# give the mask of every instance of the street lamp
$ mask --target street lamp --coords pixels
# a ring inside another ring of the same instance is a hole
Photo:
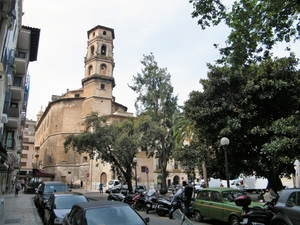
[[[226,175],[227,185],[228,189],[230,186],[229,182],[228,167],[227,153],[227,149],[226,149],[229,144],[230,143],[228,138],[227,137],[223,137],[221,140],[221,145],[222,145],[224,149],[225,159]]]
[[[91,172],[90,177],[90,183],[91,181],[90,186],[90,190],[92,190],[93,182],[93,177],[92,179],[93,175],[93,172],[92,174],[93,170],[93,162],[95,154],[94,150],[92,150],[89,155],[90,157],[90,168]]]
[[[135,190],[137,190],[137,164],[138,158],[134,157],[136,158],[133,158],[133,164],[135,171]]]

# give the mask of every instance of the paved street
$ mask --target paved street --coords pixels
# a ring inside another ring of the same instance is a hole
[[[7,225],[43,225],[35,206],[33,202],[33,198],[34,194],[23,194],[23,191],[20,191],[18,196],[15,196],[13,192],[8,194],[4,194],[0,199],[0,224]],[[156,213],[147,214],[142,211],[138,211],[142,217],[150,217],[150,225],[157,225],[162,224],[162,220],[166,224],[173,225],[171,224],[176,224],[175,220],[169,220],[168,217],[160,217],[156,215]],[[107,193],[100,193],[95,190],[85,190],[75,189],[72,191],[80,192],[86,195],[89,199],[96,200],[107,200]],[[203,225],[205,224],[210,225],[214,225],[216,224],[221,225],[225,224],[214,220],[206,219],[201,223],[196,222],[192,217],[191,221],[195,224]],[[251,196],[254,200],[255,195]],[[4,205],[2,202],[4,198]]]

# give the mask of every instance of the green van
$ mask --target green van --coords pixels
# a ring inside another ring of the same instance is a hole
[[[242,195],[246,194],[242,191],[237,189],[231,188],[205,188],[200,190],[199,190],[193,206],[195,219],[197,222],[201,222],[205,216],[206,217],[222,221],[227,222],[231,225],[240,225],[241,220],[242,220],[241,216],[242,212],[242,207],[236,205],[234,201],[235,198]],[[263,207],[263,204],[259,203],[253,203],[253,201],[249,207],[258,206]]]

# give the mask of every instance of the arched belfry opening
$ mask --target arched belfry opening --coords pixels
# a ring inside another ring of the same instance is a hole
[[[107,73],[107,68],[106,64],[101,64],[100,69],[100,74],[102,75],[106,75]]]
[[[88,74],[89,76],[93,74],[93,66],[91,64],[88,68]]]
[[[92,57],[93,56],[95,52],[95,48],[93,44],[90,48],[90,56]]]
[[[105,56],[107,52],[107,48],[106,45],[102,45],[101,48],[101,55],[104,55]]]

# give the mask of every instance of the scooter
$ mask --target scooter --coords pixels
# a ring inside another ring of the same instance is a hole
[[[274,207],[276,203],[277,202],[267,202],[263,205],[267,207],[268,208],[262,208],[258,206],[252,207],[253,208],[248,207],[251,203],[251,199],[249,196],[244,195],[237,197],[235,200],[235,204],[238,206],[242,206],[242,217],[243,221],[239,224],[246,225],[270,225],[271,220],[274,215]]]
[[[146,202],[145,197],[147,192],[143,192],[141,193],[137,193],[133,198],[133,205],[132,205],[134,209],[139,210],[144,209],[145,207],[145,200]]]
[[[156,210],[156,206],[158,202],[158,195],[155,189],[153,189],[149,191],[146,195],[145,203],[146,213],[147,214],[151,211],[153,210],[154,211]]]
[[[162,197],[158,199],[156,207],[156,213],[160,216],[164,216],[169,213],[172,207],[171,202],[171,198],[172,200],[173,195],[169,197],[169,198],[164,195],[167,193],[167,189],[165,188],[161,188],[159,191],[162,196]]]

